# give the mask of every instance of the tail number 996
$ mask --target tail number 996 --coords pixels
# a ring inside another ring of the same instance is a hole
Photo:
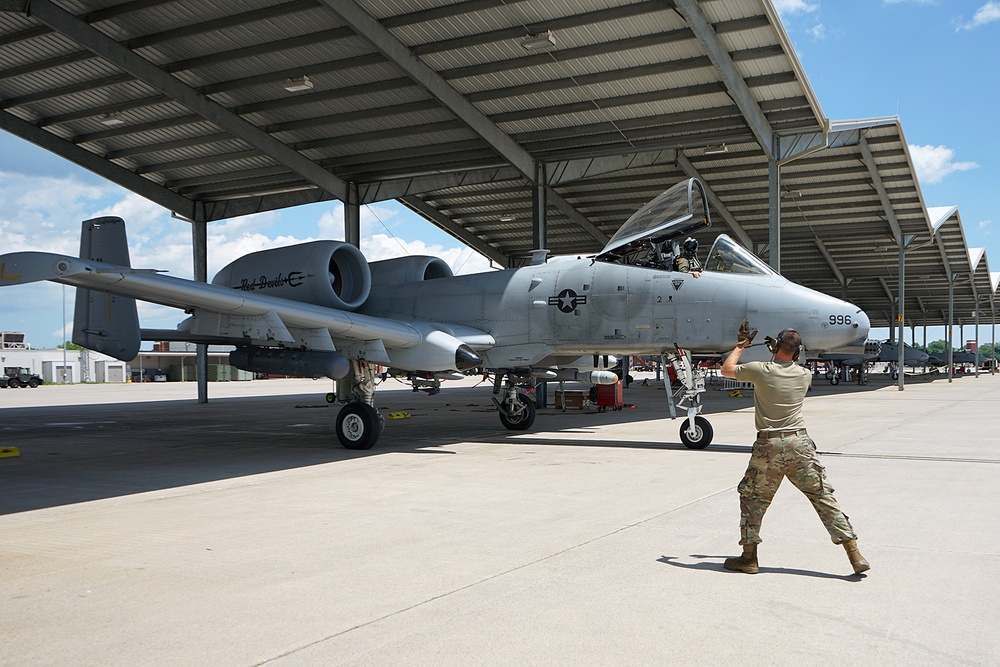
[[[852,320],[850,315],[829,315],[829,325],[852,325]]]

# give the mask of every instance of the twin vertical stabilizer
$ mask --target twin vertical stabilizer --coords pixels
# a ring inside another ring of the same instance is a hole
[[[130,361],[137,356],[141,342],[136,304],[133,298],[110,294],[77,287],[72,342],[124,361]],[[83,221],[82,228],[80,258],[126,267],[131,267],[124,221],[116,217],[104,217]]]

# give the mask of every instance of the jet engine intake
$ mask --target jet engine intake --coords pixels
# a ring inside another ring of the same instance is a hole
[[[371,270],[362,253],[353,245],[337,241],[316,241],[285,247],[260,251],[243,256],[223,268],[212,280],[213,284],[226,286],[239,290],[349,311],[353,311],[360,307],[368,297],[371,287]]]
[[[239,347],[230,353],[229,364],[239,369],[257,373],[277,374],[311,378],[326,377],[336,380],[345,377],[351,370],[350,360],[339,352],[291,350],[257,347]]]
[[[453,273],[449,265],[443,260],[437,257],[427,256],[409,256],[378,261],[370,263],[372,287],[412,283],[439,278],[453,277]]]

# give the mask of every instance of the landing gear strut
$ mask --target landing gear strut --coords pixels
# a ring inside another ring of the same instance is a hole
[[[337,382],[337,396],[327,395],[327,402],[333,402],[333,398],[345,404],[338,415],[336,422],[336,432],[339,440],[346,449],[365,450],[374,446],[385,426],[385,419],[374,406],[375,382],[375,365],[363,361],[351,360],[351,374]]]
[[[516,378],[509,373],[498,373],[495,379],[494,388],[494,393],[501,393],[500,384],[504,384],[502,401],[493,396],[492,400],[498,410],[501,423],[509,430],[526,430],[532,426],[536,416],[536,407],[534,401],[519,391]]]
[[[699,397],[705,390],[704,372],[693,365],[689,351],[678,348],[667,349],[662,361],[664,368],[668,362],[673,367],[676,377],[681,385],[676,392],[667,389],[668,402],[671,418],[677,418],[675,405],[686,410],[687,416],[680,428],[680,438],[685,447],[692,449],[704,449],[711,443],[714,433],[709,421],[700,415],[702,408]],[[665,383],[669,386],[668,376]]]

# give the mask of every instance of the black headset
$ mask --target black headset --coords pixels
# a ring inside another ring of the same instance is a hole
[[[783,336],[787,333],[799,333],[794,329],[790,328],[786,328],[779,332],[775,338],[766,337],[766,342],[768,349],[775,355],[780,348]],[[800,354],[800,346],[797,346],[793,354],[793,361],[798,361]]]

